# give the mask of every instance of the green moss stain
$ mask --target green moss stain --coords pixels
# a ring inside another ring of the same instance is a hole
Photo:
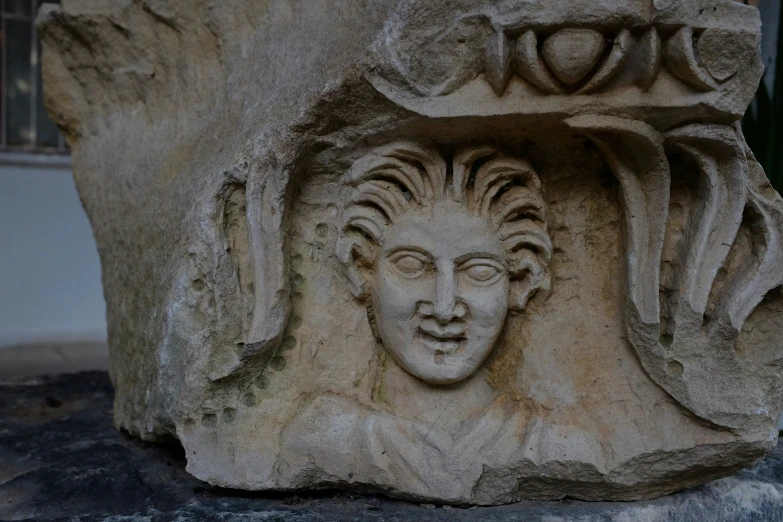
[[[295,337],[291,336],[287,336],[284,340],[282,344],[282,349],[285,350],[291,350],[296,347],[297,342]]]
[[[272,358],[269,365],[271,369],[277,371],[281,371],[285,369],[286,365],[286,359],[281,356],[277,356]]]
[[[378,365],[378,372],[373,390],[372,397],[373,402],[386,404],[386,405],[390,406],[388,394],[385,384],[385,373],[391,363],[388,355],[381,345],[378,345],[379,352]]]
[[[317,237],[322,238],[326,238],[328,234],[329,230],[328,224],[324,223],[319,223],[316,227],[316,233]]]

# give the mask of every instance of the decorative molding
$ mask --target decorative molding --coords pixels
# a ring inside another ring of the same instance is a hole
[[[393,47],[394,39],[386,42],[387,60],[395,72],[391,75],[421,96],[436,97],[450,94],[482,75],[498,96],[503,96],[509,83],[514,76],[521,78],[543,95],[583,95],[609,92],[616,88],[635,85],[643,91],[649,90],[664,70],[683,84],[702,92],[714,91],[733,78],[744,65],[757,54],[758,34],[715,28],[699,28],[688,25],[673,28],[669,25],[655,25],[599,29],[576,26],[561,28],[505,26],[487,16],[488,31],[476,31],[474,38],[486,38],[486,42],[473,42],[473,47],[484,49],[484,60],[469,60],[455,64],[450,78],[431,86],[424,83],[405,67]],[[475,19],[475,14],[462,20]]]

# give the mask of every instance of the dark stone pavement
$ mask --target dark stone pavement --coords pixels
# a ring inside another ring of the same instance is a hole
[[[106,372],[94,372],[0,381],[0,520],[20,520],[149,522],[218,520],[223,521],[385,521],[420,520],[457,522],[461,521],[588,522],[701,522],[783,522],[783,443],[766,459],[737,475],[652,501],[632,503],[528,502],[489,508],[462,508],[413,504],[378,496],[336,491],[290,494],[253,493],[215,488],[186,474],[183,450],[176,443],[168,446],[142,442],[112,428],[112,389]]]

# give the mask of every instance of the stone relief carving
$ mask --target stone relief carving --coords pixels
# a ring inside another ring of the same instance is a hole
[[[703,19],[697,21],[698,26],[687,25],[686,18],[675,21],[665,16],[658,22],[629,17],[625,25],[618,27],[615,20],[598,22],[599,28],[585,28],[583,20],[570,27],[552,29],[540,20],[528,21],[508,14],[470,13],[456,19],[423,44],[426,50],[447,58],[435,72],[425,72],[418,69],[420,62],[407,63],[400,57],[399,40],[388,39],[378,53],[387,57],[390,69],[385,73],[390,79],[422,96],[435,97],[451,94],[482,75],[498,96],[503,96],[512,77],[521,78],[542,95],[584,95],[615,90],[634,85],[647,92],[663,70],[688,86],[701,91],[714,91],[735,76],[743,64],[754,56],[759,36],[741,27],[732,28],[721,24],[705,27]]]
[[[503,95],[513,75],[519,76],[543,94],[589,94],[607,88],[612,81],[621,76],[622,80],[616,86],[635,85],[648,90],[660,73],[662,66],[681,81],[699,90],[713,91],[736,74],[742,61],[752,55],[754,42],[745,35],[721,29],[708,29],[695,33],[693,28],[686,26],[669,33],[664,40],[655,26],[633,32],[625,28],[616,32],[604,33],[596,30],[576,27],[563,29],[551,34],[540,35],[533,29],[522,29],[521,33],[514,37],[519,30],[511,31],[492,24],[482,64],[477,60],[454,66],[460,68],[442,84],[429,88],[407,81],[420,95],[436,96],[449,94],[482,74],[498,96]],[[411,78],[410,74],[398,60],[393,60],[400,78]],[[629,63],[630,55],[635,58]]]
[[[623,305],[628,336],[648,374],[684,406],[701,418],[732,429],[755,429],[756,416],[769,417],[768,399],[751,392],[760,380],[774,378],[769,369],[737,358],[733,346],[747,317],[769,291],[783,284],[783,206],[778,198],[768,199],[753,185],[742,140],[731,126],[692,125],[661,133],[641,122],[610,117],[586,115],[566,120],[567,126],[582,132],[597,144],[620,183],[625,216],[627,297]],[[507,309],[522,311],[531,295],[548,282],[547,268],[552,252],[538,178],[527,162],[500,157],[491,147],[475,147],[457,154],[450,170],[436,150],[399,142],[378,149],[354,163],[347,180],[356,189],[344,211],[337,251],[355,296],[370,303],[374,329],[397,362],[411,374],[431,384],[450,384],[471,376],[486,359],[503,329]],[[699,166],[696,199],[704,202],[695,209],[674,267],[672,291],[661,309],[660,276],[670,197],[670,168],[665,147],[682,150]],[[708,297],[737,237],[744,216],[753,222],[753,253],[720,288],[708,312]]]
[[[754,393],[779,372],[778,365],[739,359],[735,351],[735,341],[747,318],[769,291],[783,284],[783,251],[780,239],[783,232],[783,202],[779,196],[765,197],[748,172],[755,160],[747,158],[743,142],[734,128],[718,125],[689,125],[662,134],[643,123],[602,116],[580,116],[567,121],[568,125],[585,133],[597,144],[620,182],[624,206],[626,238],[627,295],[624,303],[626,326],[629,338],[648,374],[679,402],[701,418],[732,429],[756,430],[769,416],[771,398]],[[698,165],[697,202],[676,259],[672,290],[662,311],[659,295],[661,262],[667,225],[671,181],[665,146],[683,151]],[[712,296],[713,285],[737,238],[743,219],[749,221],[753,230],[751,252]]]
[[[758,12],[730,0],[561,0],[341,2],[338,10],[303,2],[268,10],[265,3],[172,1],[162,11],[149,2],[45,8],[40,23],[51,112],[72,145],[77,185],[93,224],[104,269],[117,425],[146,439],[179,438],[188,457],[188,470],[203,480],[226,487],[266,490],[331,487],[372,489],[415,500],[487,504],[568,497],[595,500],[649,498],[731,473],[769,451],[783,404],[783,293],[783,203],[746,146],[738,125],[761,77]]]
[[[410,373],[431,384],[450,384],[471,376],[488,357],[504,326],[507,309],[522,311],[531,295],[547,283],[547,267],[553,248],[546,231],[544,204],[539,178],[525,161],[506,157],[490,147],[471,148],[456,154],[451,169],[437,151],[401,142],[374,151],[355,163],[348,175],[348,182],[356,188],[343,214],[343,224],[337,254],[344,266],[355,296],[370,301],[378,335],[398,363]]]

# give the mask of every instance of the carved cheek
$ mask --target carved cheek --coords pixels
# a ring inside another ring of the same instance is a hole
[[[428,272],[415,279],[406,278],[395,271],[384,261],[379,264],[373,285],[374,303],[380,309],[375,311],[389,320],[401,321],[414,317],[418,302],[430,300],[434,291],[434,279]]]
[[[486,286],[477,285],[463,277],[460,281],[460,292],[462,300],[466,303],[470,316],[478,328],[496,328],[504,322],[508,306],[509,282],[507,277],[502,278],[492,285]]]

